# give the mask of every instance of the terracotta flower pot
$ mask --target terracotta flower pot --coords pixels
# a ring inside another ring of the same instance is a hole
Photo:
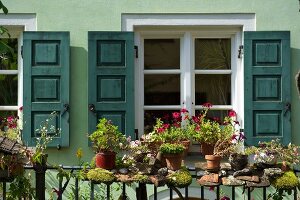
[[[106,152],[100,152],[96,154],[95,163],[96,163],[96,167],[105,169],[110,170],[115,168],[116,154],[115,152],[108,151]]]
[[[179,170],[181,167],[182,160],[183,156],[183,153],[179,153],[181,154],[163,154],[164,159],[165,158],[168,170],[169,169],[175,171],[175,170]]]
[[[204,155],[212,155],[214,151],[214,148],[215,144],[205,143],[206,142],[201,142],[200,145],[201,145],[200,148],[200,153],[201,151],[202,155],[206,156]]]
[[[220,156],[212,155],[205,155],[205,159],[207,160],[207,170],[216,171],[220,169],[220,162],[221,158]]]

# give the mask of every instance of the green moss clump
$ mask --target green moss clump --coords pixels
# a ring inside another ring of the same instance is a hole
[[[146,175],[141,174],[138,174],[134,175],[133,179],[138,182],[143,183],[149,182],[148,181],[148,176]]]
[[[300,184],[298,179],[294,172],[292,171],[287,171],[282,175],[272,181],[272,185],[278,190],[290,190],[296,188],[294,187],[299,187]]]
[[[192,177],[189,171],[185,170],[180,170],[168,176],[168,184],[176,187],[181,188],[185,187],[191,184],[192,182]]]
[[[115,179],[115,177],[113,173],[107,170],[100,168],[94,168],[96,169],[91,169],[87,174],[87,178],[90,180],[97,182],[106,183],[112,183]]]

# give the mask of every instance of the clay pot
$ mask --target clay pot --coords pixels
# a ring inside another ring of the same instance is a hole
[[[97,153],[95,159],[96,167],[105,169],[110,170],[115,168],[116,154],[115,152],[107,151],[105,152],[101,152]]]
[[[183,153],[179,153],[181,154],[163,154],[164,159],[165,158],[168,170],[169,169],[175,171],[180,169],[181,167],[182,160],[183,156]]]
[[[212,155],[205,155],[205,158],[207,162],[207,170],[216,171],[218,171],[220,168],[220,162],[221,158],[220,156]]]
[[[200,148],[200,153],[201,151],[202,155],[206,156],[204,155],[212,155],[214,152],[214,148],[215,144],[205,143],[206,142],[201,142],[200,145],[201,145]]]

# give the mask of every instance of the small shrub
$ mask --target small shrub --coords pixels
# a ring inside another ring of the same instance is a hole
[[[192,177],[188,170],[180,170],[168,176],[168,184],[176,187],[181,188],[185,187],[191,184],[192,182]]]

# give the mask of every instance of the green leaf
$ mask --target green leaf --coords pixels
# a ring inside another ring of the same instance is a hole
[[[0,1],[0,11],[2,9],[4,13],[4,14],[8,14],[8,10],[6,6],[5,7],[1,0]]]

